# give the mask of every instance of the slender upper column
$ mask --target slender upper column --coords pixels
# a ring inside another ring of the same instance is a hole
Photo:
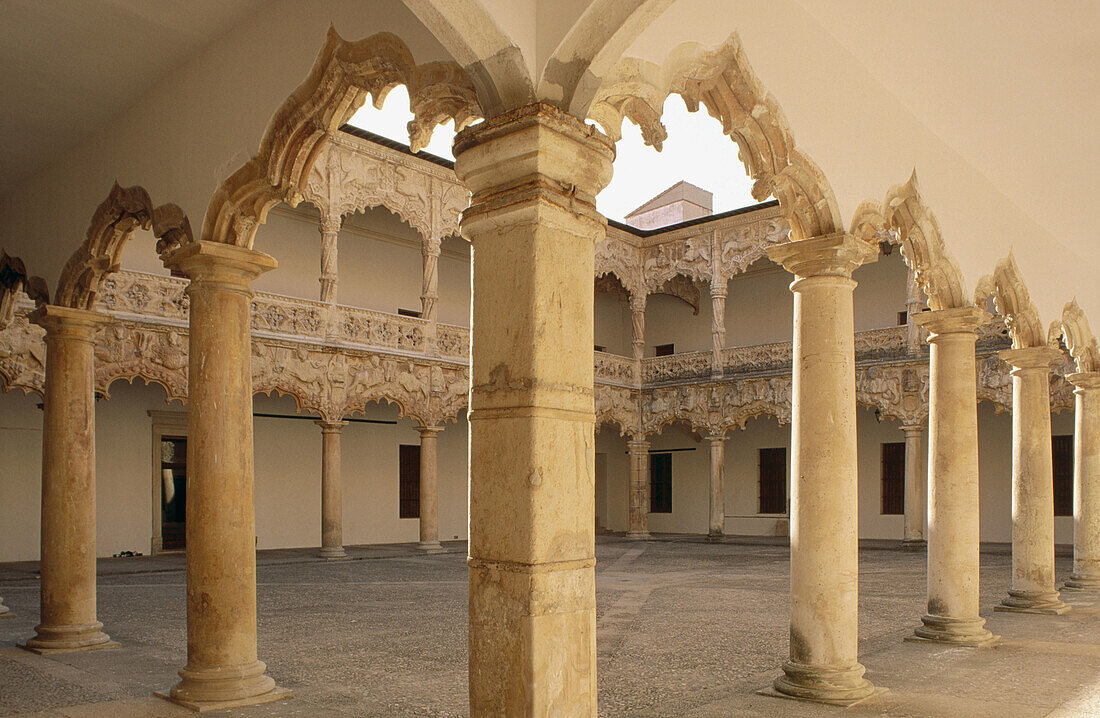
[[[710,538],[721,538],[724,534],[725,511],[724,492],[724,465],[725,433],[709,435],[706,437],[710,445],[710,505],[709,528],[708,534]]]
[[[712,311],[712,358],[711,365],[712,375],[719,376],[723,373],[722,353],[726,343],[726,335],[725,312],[727,293],[727,280],[723,277],[721,280],[712,282],[711,287]]]
[[[925,521],[925,473],[923,469],[923,458],[921,454],[922,436],[925,427],[919,425],[905,425],[901,426],[905,439],[904,510],[903,545],[909,548],[922,549],[926,546],[923,534]]]
[[[792,406],[791,591],[790,657],[773,686],[780,694],[846,706],[873,694],[874,686],[863,677],[864,667],[857,661],[858,629],[857,443],[853,301],[853,271],[863,263],[877,259],[877,247],[840,233],[776,245],[768,255],[796,276],[791,288],[794,295]]]
[[[922,297],[922,291],[916,279],[916,275],[913,270],[909,270],[907,278],[907,295],[906,302],[907,324],[907,348],[909,354],[920,354],[923,345],[921,325],[913,319],[922,312],[925,302]]]
[[[438,434],[443,430],[442,426],[422,426],[418,428],[421,440],[420,461],[419,510],[419,549],[430,552],[442,550],[439,539],[438,518],[438,475],[437,444]]]
[[[320,228],[322,240],[321,251],[320,301],[330,303],[337,303],[338,268],[337,264],[338,256],[338,235],[342,222],[340,215],[333,216],[326,214],[321,217]]]
[[[463,214],[462,232],[473,244],[471,398],[470,402],[469,681],[471,715],[596,715],[596,683],[594,557],[594,422],[592,346],[594,249],[607,224],[595,209],[595,195],[609,181],[614,150],[609,140],[595,129],[549,105],[535,104],[505,113],[460,132],[454,141],[455,172],[472,192],[472,204]]]
[[[650,443],[643,439],[633,438],[627,442],[629,461],[629,527],[626,537],[633,539],[648,539],[650,535],[648,529],[648,518],[650,499],[649,457]]]
[[[183,679],[170,690],[170,699],[195,709],[261,702],[287,696],[264,672],[266,667],[257,657],[254,479],[250,314],[251,282],[261,274],[277,267],[274,259],[266,254],[226,244],[198,241],[174,250],[164,261],[168,267],[191,280],[186,290],[190,303],[189,328],[188,486],[186,511],[187,619],[188,664],[178,672]]]
[[[346,421],[319,420],[315,422],[322,429],[321,511],[321,547],[318,555],[327,559],[340,559],[347,557],[343,546],[342,523],[342,504],[341,435],[342,428],[347,425]]]
[[[1100,372],[1073,373],[1066,378],[1075,386],[1074,483],[1074,558],[1073,571],[1063,590],[1100,590]]]
[[[30,318],[46,330],[46,370],[44,396],[41,532],[41,621],[24,647],[39,653],[78,651],[115,645],[103,631],[96,612],[96,498],[95,463],[94,350],[96,332],[110,321],[105,314],[50,305],[37,309]]]
[[[988,319],[988,312],[972,306],[923,312],[913,319],[930,333],[929,495],[927,567],[927,612],[912,638],[938,641],[957,645],[978,646],[994,640],[979,614],[979,496],[975,345],[978,327]]]
[[[436,313],[436,306],[438,299],[438,262],[441,252],[441,240],[437,238],[424,238],[421,245],[422,249],[422,290],[421,297],[422,305],[421,318],[428,322],[426,334],[427,350],[431,355],[439,352],[436,340],[438,323]]]
[[[644,337],[645,323],[645,315],[647,300],[645,293],[638,295],[631,295],[630,301],[630,305],[632,316],[632,341],[633,359],[638,360],[644,359],[645,341]]]
[[[1007,597],[995,610],[1061,614],[1070,609],[1061,600],[1055,587],[1053,474],[1050,407],[1050,374],[1052,365],[1061,360],[1061,352],[1046,346],[1015,349],[1000,352],[999,356],[1013,367],[1012,457],[1012,584]]]

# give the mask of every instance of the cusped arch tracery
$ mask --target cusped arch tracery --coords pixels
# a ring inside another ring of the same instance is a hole
[[[739,156],[754,183],[752,194],[759,201],[775,196],[789,225],[792,240],[843,232],[839,208],[834,192],[818,166],[795,146],[793,135],[779,104],[757,78],[746,57],[736,32],[718,47],[708,49],[696,43],[685,43],[675,48],[662,65],[634,58],[622,58],[612,69],[597,92],[588,113],[615,142],[621,139],[622,120],[629,119],[640,127],[645,143],[660,149],[668,134],[661,121],[665,99],[672,94],[681,95],[690,111],[696,111],[701,104],[739,146]]]
[[[1003,319],[1015,348],[1040,347],[1050,343],[1050,338],[1040,319],[1038,311],[1031,299],[1012,253],[998,262],[993,274],[982,278],[977,284],[975,292],[975,303],[981,304],[988,298],[992,298],[996,309]]]
[[[1100,371],[1100,346],[1092,332],[1085,314],[1076,301],[1073,300],[1065,305],[1058,327],[1061,333],[1078,372],[1093,372]]]
[[[388,92],[398,85],[408,86],[414,120],[409,124],[410,146],[415,153],[427,145],[434,127],[452,119],[459,130],[482,115],[473,85],[462,68],[455,62],[432,62],[418,65],[403,40],[389,33],[380,33],[356,42],[344,41],[331,27],[309,76],[282,105],[267,128],[257,155],[222,183],[212,199],[204,219],[201,239],[251,248],[258,225],[264,222],[268,211],[281,201],[295,207],[302,199],[311,169],[335,132],[362,105],[369,93],[379,108]]]

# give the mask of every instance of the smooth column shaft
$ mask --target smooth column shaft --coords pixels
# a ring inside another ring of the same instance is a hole
[[[925,312],[915,318],[930,334],[929,501],[927,567],[927,613],[915,633],[918,638],[962,645],[978,645],[993,639],[979,614],[979,501],[975,350],[977,326],[987,318],[986,313],[974,307]]]
[[[707,437],[710,444],[710,501],[709,536],[713,538],[724,536],[725,509],[724,494],[724,461],[725,435],[713,435]]]
[[[73,651],[105,646],[110,642],[97,618],[96,591],[96,516],[94,372],[94,339],[96,331],[108,321],[107,317],[92,312],[49,305],[37,310],[31,318],[46,329],[46,375],[44,391],[43,455],[41,531],[41,618],[34,637],[25,646],[32,651]]]
[[[321,543],[320,556],[333,559],[347,557],[343,546],[342,523],[342,481],[341,458],[341,434],[345,421],[317,421],[322,430],[321,512]]]
[[[431,551],[440,549],[438,521],[438,478],[437,439],[442,427],[421,427],[419,430],[421,439],[420,452],[419,522],[419,549]]]
[[[255,514],[253,490],[254,473],[250,323],[251,280],[276,265],[268,255],[237,247],[197,241],[171,253],[165,264],[191,279],[186,291],[190,301],[188,438],[187,547],[187,665],[179,671],[182,680],[171,689],[171,698],[181,703],[200,706],[229,701],[257,701],[276,690],[273,680],[264,674],[265,665],[257,659]]]
[[[627,442],[629,462],[629,503],[629,526],[627,538],[642,539],[649,538],[648,519],[650,497],[649,454],[650,442],[643,440],[633,439]]]
[[[1100,590],[1100,372],[1074,373],[1067,378],[1075,385],[1074,488],[1074,555],[1073,572],[1065,584],[1065,590]]]
[[[923,426],[902,426],[905,439],[904,512],[903,543],[915,547],[925,546],[924,535],[925,513],[925,475],[921,451]]]
[[[1054,546],[1054,511],[1050,403],[1050,367],[1060,354],[1047,346],[1003,351],[1000,356],[1013,367],[1012,462],[1012,583],[1007,597],[997,609],[1042,613],[1063,613],[1069,609],[1059,598],[1055,585]]]
[[[836,704],[849,704],[873,694],[874,686],[863,677],[864,668],[858,661],[858,615],[857,456],[855,366],[852,270],[877,255],[876,249],[847,235],[833,235],[779,245],[768,254],[797,276],[791,287],[794,294],[794,336],[793,343],[790,580],[790,657],[773,686],[782,694]]]

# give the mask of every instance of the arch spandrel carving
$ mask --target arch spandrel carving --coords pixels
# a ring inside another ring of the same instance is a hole
[[[953,257],[948,253],[935,215],[925,204],[920,194],[915,171],[905,184],[893,187],[887,194],[883,212],[889,227],[897,232],[902,242],[901,253],[910,269],[915,273],[916,280],[928,299],[928,306],[934,310],[965,307],[970,304],[963,287],[963,276]]]
[[[1072,300],[1064,307],[1059,327],[1069,352],[1075,363],[1078,372],[1091,372],[1100,371],[1100,347],[1090,328],[1088,320],[1076,301]]]
[[[406,45],[397,36],[383,32],[357,42],[347,42],[331,27],[309,76],[282,105],[267,128],[257,155],[222,183],[212,199],[203,222],[202,239],[251,248],[257,226],[265,221],[267,212],[280,201],[296,206],[302,199],[312,169],[335,132],[362,105],[369,93],[380,108],[388,91],[400,84],[408,86],[414,120],[409,124],[411,149],[415,152],[425,147],[435,126],[452,119],[457,131],[482,116],[474,88],[463,69],[455,62],[434,62],[417,65]]]
[[[1011,254],[998,262],[992,275],[985,276],[978,282],[975,291],[975,303],[980,304],[991,297],[998,313],[1002,318],[1012,340],[1012,345],[1016,348],[1037,347],[1049,344],[1050,338],[1041,321],[1037,309],[1031,299],[1014,258]]]
[[[634,58],[622,58],[603,81],[589,110],[589,117],[600,124],[613,142],[621,139],[621,122],[628,118],[640,127],[646,143],[659,149],[668,132],[660,122],[665,100],[670,94],[680,94],[691,112],[702,106],[722,124],[723,131],[739,144],[739,157],[755,182],[752,193],[759,202],[775,195],[790,226],[792,240],[843,232],[838,203],[829,184],[817,164],[795,147],[793,136],[780,106],[755,75],[745,55],[738,36],[734,33],[720,47],[709,49],[695,43],[686,43],[672,50],[663,66]]]

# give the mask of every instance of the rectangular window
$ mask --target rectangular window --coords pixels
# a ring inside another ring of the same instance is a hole
[[[655,354],[657,357],[674,355],[675,351],[674,344],[666,344],[658,345],[654,346]]]
[[[161,451],[160,462],[162,485],[161,550],[184,550],[186,543],[186,493],[187,487],[186,472],[186,437],[162,435],[161,440]]]
[[[881,515],[899,515],[904,514],[904,482],[905,460],[905,442],[883,443],[881,447]]]
[[[1054,495],[1054,516],[1073,516],[1073,489],[1074,451],[1072,435],[1052,436],[1052,447]]]
[[[759,453],[759,514],[784,514],[787,510],[787,497],[786,476],[787,464],[785,447],[777,448],[760,448]]]
[[[650,455],[650,513],[672,513],[672,453],[655,453]]]
[[[606,352],[606,347],[602,345],[594,345],[594,351],[599,352]]]
[[[422,312],[418,310],[414,310],[408,309],[398,308],[397,313],[400,316],[404,316],[408,317],[419,318],[422,316]]]
[[[419,518],[420,464],[420,445],[399,445],[399,518]]]
[[[899,311],[897,314],[897,325],[908,325],[908,311]]]

